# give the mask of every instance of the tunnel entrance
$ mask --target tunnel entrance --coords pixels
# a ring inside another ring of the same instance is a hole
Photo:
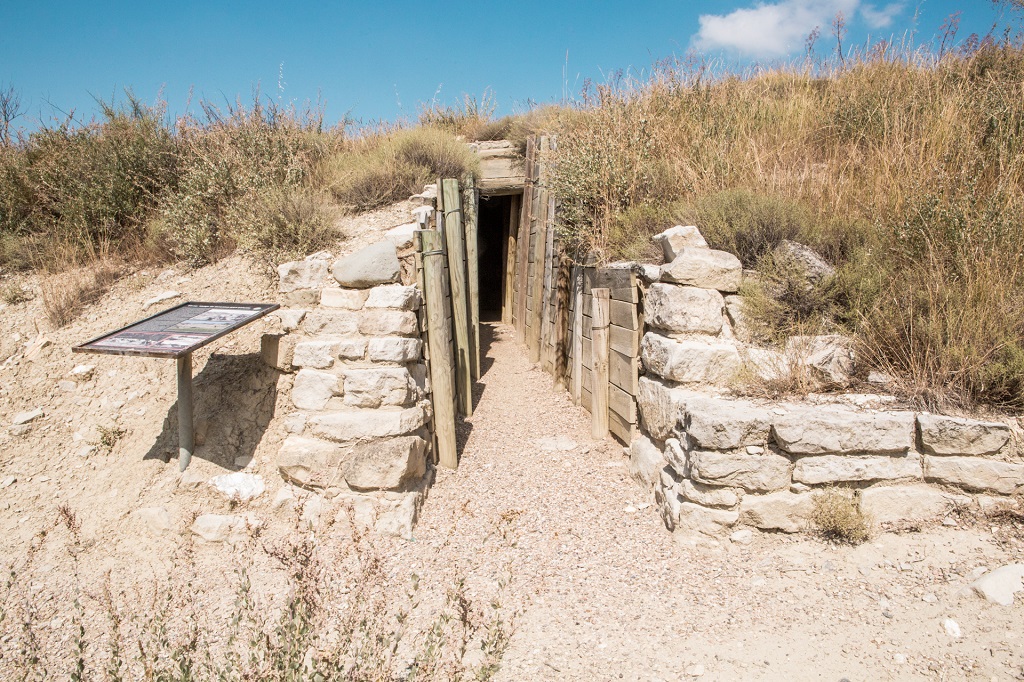
[[[480,195],[478,211],[478,263],[480,320],[489,322],[500,321],[511,322],[512,308],[512,280],[514,268],[510,263],[514,263],[515,240],[520,217],[521,194],[491,195]]]

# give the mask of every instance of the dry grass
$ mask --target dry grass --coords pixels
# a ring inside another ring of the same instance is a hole
[[[852,544],[860,544],[871,538],[871,520],[861,511],[858,496],[839,489],[830,487],[814,495],[812,512],[810,519],[814,528],[823,538],[831,541]]]
[[[83,307],[98,300],[118,278],[123,270],[120,265],[110,261],[100,261],[88,266],[63,274],[51,275],[41,283],[42,303],[47,320],[56,328],[62,327],[75,319]]]

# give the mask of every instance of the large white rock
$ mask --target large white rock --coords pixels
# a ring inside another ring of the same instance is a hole
[[[658,283],[650,286],[645,295],[644,304],[645,322],[650,326],[672,333],[697,333],[715,335],[721,332],[723,324],[724,299],[718,291],[687,286]]]
[[[379,337],[369,339],[368,352],[369,360],[376,362],[384,362],[405,363],[414,362],[420,359],[422,355],[422,343],[420,339],[399,337]]]
[[[304,341],[295,345],[291,362],[294,366],[302,368],[325,369],[332,366],[339,354],[340,346],[339,342],[334,340]]]
[[[979,456],[997,453],[1007,442],[1011,434],[1009,427],[1004,423],[979,421],[938,415],[920,414],[918,418],[923,449],[927,454],[942,455]]]
[[[789,533],[794,533],[806,529],[814,505],[812,493],[793,493],[784,491],[763,495],[745,495],[740,505],[740,522],[764,530],[777,530]]]
[[[745,297],[733,294],[725,296],[724,300],[727,316],[732,325],[737,336],[742,340],[746,340],[750,332],[745,308],[746,306]]]
[[[306,316],[303,322],[303,327],[308,334],[352,335],[358,331],[360,319],[359,314],[354,311],[335,309],[319,309]]]
[[[678,493],[682,499],[706,507],[713,507],[734,508],[741,500],[742,490],[737,488],[710,486],[687,479],[682,479],[677,486]]]
[[[832,277],[835,273],[835,269],[812,249],[806,245],[788,240],[782,240],[773,250],[772,254],[776,265],[781,268],[792,270],[799,276],[811,283],[815,283]]]
[[[630,444],[630,454],[629,471],[633,478],[644,487],[653,487],[660,479],[661,471],[666,465],[662,452],[652,441],[642,434],[637,434]]]
[[[1018,563],[1002,566],[978,578],[971,586],[976,593],[990,602],[1004,606],[1012,606],[1014,599],[1014,593],[1024,591],[1024,564]]]
[[[1008,495],[1024,492],[1024,465],[982,458],[947,456],[924,456],[924,471],[926,479],[974,491],[991,492]]]
[[[694,248],[708,248],[708,244],[696,226],[687,226],[677,225],[651,237],[655,243],[659,244],[663,252],[664,262],[668,263],[674,260],[683,248],[689,247]]]
[[[741,359],[744,372],[767,381],[779,381],[791,375],[792,369],[789,361],[784,353],[773,349],[747,346],[741,350]]]
[[[637,400],[643,426],[656,440],[664,440],[672,435],[681,426],[680,422],[683,417],[686,397],[692,393],[681,389],[669,387],[657,379],[644,376],[639,378]]]
[[[305,260],[285,263],[278,266],[279,282],[279,292],[284,293],[305,289],[315,289],[320,287],[329,274],[329,263],[326,259],[310,257]]]
[[[709,535],[719,535],[727,528],[735,525],[739,518],[739,512],[735,510],[727,510],[715,508],[709,508],[689,502],[681,502],[679,508],[677,530],[697,531]]]
[[[878,486],[862,490],[860,498],[860,509],[876,522],[885,523],[913,520],[929,520],[947,515],[954,504],[968,504],[971,498],[963,495],[953,495],[927,485],[914,485],[912,486]]]
[[[419,227],[417,222],[411,222],[391,228],[385,232],[386,238],[395,245],[397,249],[405,249],[413,246],[414,234]]]
[[[389,308],[414,311],[420,307],[420,295],[418,290],[415,286],[393,285],[387,285],[372,288],[364,306],[368,308]]]
[[[337,442],[346,442],[391,437],[409,434],[423,426],[426,420],[426,414],[421,406],[406,408],[355,409],[348,411],[319,415],[310,418],[307,427],[314,436]]]
[[[395,245],[389,241],[382,241],[363,248],[355,253],[335,261],[332,268],[332,274],[341,286],[352,288],[366,288],[400,281],[400,265]]]
[[[654,495],[656,504],[660,515],[668,530],[674,530],[679,518],[680,505],[682,501],[676,491],[677,480],[670,468],[666,467],[661,473],[661,480],[655,488]]]
[[[876,454],[898,454],[907,452],[914,447],[915,418],[911,412],[879,413],[859,412],[836,406],[814,406],[816,407],[791,409],[786,414],[775,418],[772,431],[775,441],[783,450],[795,454],[840,454],[853,453]]]
[[[686,403],[685,430],[700,449],[726,450],[753,445],[765,445],[768,441],[771,425],[771,416],[767,410],[744,400],[731,400],[708,397],[691,397]]]
[[[322,440],[300,436],[290,435],[285,440],[277,455],[278,469],[283,478],[300,486],[325,488],[335,486],[341,480],[340,467],[351,450]]]
[[[679,439],[673,438],[668,438],[665,442],[665,448],[663,454],[664,458],[675,473],[682,477],[689,477],[691,474],[690,451]]]
[[[356,311],[362,309],[368,296],[368,291],[361,289],[346,289],[338,287],[325,287],[321,292],[320,304],[325,307],[346,309]]]
[[[743,269],[740,260],[732,254],[722,251],[693,247],[682,247],[672,261],[661,267],[661,282],[671,282],[731,293],[737,292],[741,283]]]
[[[828,384],[845,386],[849,384],[856,368],[856,362],[852,339],[841,335],[818,335],[816,336],[792,336],[786,341],[785,354],[790,366],[803,368],[814,380]]]
[[[749,492],[768,492],[788,488],[791,480],[791,464],[788,458],[772,453],[758,455],[704,451],[693,451],[690,456],[692,479],[710,485],[740,487]]]
[[[840,482],[886,480],[906,478],[921,479],[923,475],[920,459],[916,452],[909,455],[898,456],[892,455],[869,455],[865,456],[843,455],[829,455],[802,457],[797,459],[793,473],[794,480],[810,485]]]
[[[397,489],[414,480],[421,478],[425,474],[426,460],[426,441],[418,436],[404,436],[394,438],[357,444],[344,464],[343,471],[345,479],[350,487],[361,490],[380,489]]]
[[[258,475],[240,472],[219,475],[209,480],[209,484],[230,500],[247,501],[262,495],[266,488],[262,477]]]
[[[338,375],[313,369],[304,369],[297,373],[292,390],[292,402],[297,408],[305,410],[321,410],[325,408],[329,400],[342,392]]]
[[[417,317],[414,312],[403,310],[379,309],[368,309],[363,311],[359,321],[358,328],[359,332],[367,336],[415,336],[419,334]]]
[[[645,366],[649,371],[672,381],[687,383],[725,384],[734,378],[741,366],[740,356],[734,344],[721,342],[706,342],[699,340],[686,339],[682,340],[672,339],[649,331],[644,336],[641,345],[641,357]]]
[[[346,372],[344,380],[344,402],[348,405],[364,408],[376,408],[382,406],[405,406],[415,397],[415,385],[408,369],[403,368],[392,368],[351,369]]]

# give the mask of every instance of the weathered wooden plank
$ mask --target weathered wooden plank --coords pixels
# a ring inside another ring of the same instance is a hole
[[[451,328],[447,315],[448,303],[444,293],[444,273],[441,235],[435,231],[420,232],[422,251],[428,254],[423,257],[425,303],[428,313],[430,332],[427,339],[431,361],[429,367],[431,382],[433,414],[433,429],[435,434],[438,460],[441,465],[450,468],[457,468],[458,464],[455,430],[455,390],[453,374],[454,362],[452,353]]]
[[[509,221],[507,227],[507,237],[503,241],[503,262],[505,266],[505,276],[503,281],[504,291],[502,311],[502,320],[504,324],[512,325],[514,320],[515,292],[515,257],[517,250],[517,234],[520,200],[519,196],[513,196],[510,201]]]
[[[584,367],[587,368],[592,367],[593,357],[592,344],[592,340],[584,337],[581,344],[582,354],[581,361]]]
[[[635,429],[634,425],[623,422],[625,421],[617,414],[613,412],[609,414],[609,431],[624,444],[628,445],[632,441]]]
[[[604,288],[596,288],[591,291],[593,296],[592,315],[594,320],[593,329],[593,365],[592,424],[591,435],[595,438],[603,438],[607,436],[609,428],[608,421],[608,372],[609,328],[608,319],[609,307],[608,290]]]
[[[637,419],[637,413],[636,402],[634,398],[619,387],[609,384],[608,391],[608,399],[609,409],[619,415],[628,423],[636,423]]]
[[[581,406],[589,412],[593,411],[592,410],[592,393],[587,389],[583,389],[581,393]]]
[[[473,381],[471,367],[472,344],[468,310],[469,306],[467,285],[465,236],[460,207],[460,197],[458,181],[453,179],[444,179],[438,182],[442,190],[438,198],[443,197],[443,207],[446,227],[445,234],[447,245],[453,316],[455,329],[455,357],[457,396],[460,414],[465,417],[472,416],[472,385]]]
[[[474,380],[479,380],[481,375],[480,366],[480,336],[478,230],[478,193],[475,188],[472,175],[462,193],[462,211],[465,222],[468,296],[469,302],[470,339],[471,347],[470,355],[471,375]]]
[[[625,329],[617,326],[611,326],[609,332],[610,348],[626,356],[635,357],[639,354],[639,336],[637,331]]]
[[[609,378],[611,383],[627,393],[636,396],[638,389],[638,371],[635,359],[624,355],[616,351],[612,350],[609,355]]]
[[[543,280],[541,298],[541,352],[542,368],[553,373],[553,355],[551,345],[553,319],[551,313],[551,304],[555,277],[553,263],[554,255],[554,230],[552,229],[550,212],[551,202],[547,202],[544,221],[545,241],[543,268]],[[544,197],[548,196],[549,192],[545,190]]]
[[[584,315],[582,319],[582,336],[588,339],[592,338],[592,334],[593,318],[588,315]],[[592,307],[592,302],[590,304]]]
[[[631,270],[623,268],[597,268],[595,272],[594,285],[595,288],[623,289],[636,285],[636,276]]]
[[[530,213],[532,206],[533,182],[532,177],[535,152],[535,145],[533,137],[529,137],[527,141],[525,182],[523,198],[520,211],[520,221],[517,239],[517,287],[519,295],[516,308],[517,314],[516,339],[518,343],[524,344],[526,336],[526,322],[527,312],[526,308],[528,267],[531,221]]]
[[[632,330],[638,329],[637,309],[635,304],[614,300],[610,300],[610,320],[611,324],[627,329]]]
[[[636,286],[632,286],[627,288],[616,288],[611,290],[610,298],[613,300],[636,304],[639,300],[638,290]]]

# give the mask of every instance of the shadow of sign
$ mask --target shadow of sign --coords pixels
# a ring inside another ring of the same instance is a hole
[[[193,379],[193,416],[196,444],[193,456],[212,462],[231,471],[245,465],[236,463],[253,456],[274,415],[280,373],[264,364],[259,353],[240,355],[212,354],[203,368]],[[178,453],[178,420],[176,403],[171,403],[160,433],[144,459],[160,459],[166,463]]]

